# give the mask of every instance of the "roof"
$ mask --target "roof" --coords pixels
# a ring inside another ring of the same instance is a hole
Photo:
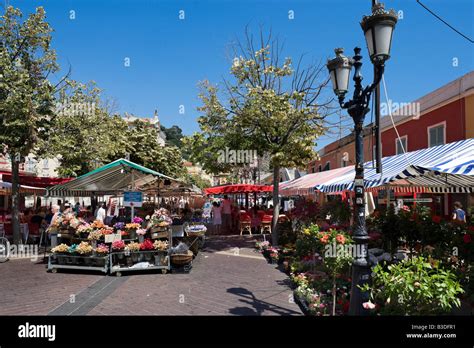
[[[430,189],[423,192],[474,192],[474,138],[397,155],[382,158],[382,174],[378,174],[372,166],[372,162],[365,162],[364,185],[367,189],[388,185],[396,185],[415,190],[421,187]],[[324,184],[316,185],[315,189],[328,193],[353,189],[353,182],[356,172],[353,170]]]
[[[66,183],[50,187],[47,191],[49,196],[87,196],[93,194],[114,194],[132,189],[132,181],[136,189],[146,184],[149,184],[159,178],[177,182],[178,180],[155,171],[125,159],[119,159],[76,178]]]
[[[273,190],[273,185],[262,185],[240,184],[235,184],[231,185],[217,186],[213,187],[204,189],[204,190],[207,195],[214,194],[221,194],[244,193],[268,192],[270,192]]]
[[[353,170],[354,166],[344,167],[326,171],[308,174],[296,179],[280,183],[280,194],[283,196],[308,195],[314,192],[314,187],[317,185],[323,184],[327,182],[332,179],[339,177],[344,174]]]

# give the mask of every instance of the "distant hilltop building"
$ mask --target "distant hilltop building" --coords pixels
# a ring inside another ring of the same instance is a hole
[[[148,123],[149,125],[154,127],[158,129],[158,136],[157,140],[158,142],[161,146],[165,146],[166,141],[166,137],[165,133],[161,130],[161,126],[157,110],[155,110],[153,118],[141,117],[136,116],[132,114],[125,112],[125,114],[123,118],[129,125],[138,120],[142,122]]]

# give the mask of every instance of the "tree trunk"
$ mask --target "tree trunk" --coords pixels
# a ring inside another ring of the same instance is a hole
[[[278,246],[278,242],[279,238],[278,233],[278,221],[280,204],[279,193],[279,180],[280,176],[279,174],[280,166],[274,166],[273,175],[273,208],[272,233],[272,246]]]
[[[19,244],[20,240],[20,231],[19,210],[20,206],[19,205],[19,174],[19,162],[15,158],[16,154],[12,154],[11,169],[12,167],[12,224],[13,240],[14,244]]]

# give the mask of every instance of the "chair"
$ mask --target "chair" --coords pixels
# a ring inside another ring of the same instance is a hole
[[[245,221],[240,221],[240,235],[242,236],[244,232],[248,232],[251,236],[252,235],[251,226],[251,221],[247,220],[243,220]]]
[[[271,234],[272,233],[272,229],[271,224],[272,226],[272,216],[270,215],[265,215],[262,219],[260,231],[261,234],[267,233]]]

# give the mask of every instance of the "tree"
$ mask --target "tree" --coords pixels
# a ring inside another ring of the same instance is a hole
[[[145,122],[139,120],[135,120],[128,132],[127,137],[129,144],[128,148],[130,155],[130,160],[150,168],[163,174],[174,177],[181,177],[185,175],[186,171],[182,164],[182,158],[180,150],[174,146],[161,146],[158,142],[158,129]]]
[[[57,107],[58,115],[51,124],[51,133],[48,143],[41,147],[40,152],[41,157],[58,157],[60,165],[58,169],[58,175],[66,177],[75,177],[86,173],[117,158],[128,150],[129,143],[127,137],[128,127],[125,121],[117,115],[110,116],[101,101],[101,91],[94,82],[86,84],[68,80],[65,88],[59,93]]]
[[[203,105],[198,109],[205,114],[198,119],[203,135],[194,135],[191,140],[201,149],[211,149],[211,154],[201,155],[202,163],[212,168],[216,149],[223,146],[238,146],[233,149],[255,149],[260,154],[269,154],[273,170],[273,203],[274,211],[272,229],[273,244],[278,245],[278,234],[277,225],[279,213],[279,172],[282,167],[302,166],[316,156],[313,150],[317,138],[324,133],[326,119],[331,113],[330,100],[322,102],[322,92],[329,82],[327,76],[322,74],[325,66],[319,63],[303,69],[301,57],[294,70],[291,58],[280,59],[282,45],[269,34],[265,39],[262,31],[257,44],[252,34],[246,31],[246,44],[238,43],[234,48],[234,58],[231,70],[232,80],[224,80],[222,90],[205,82],[202,86],[202,91],[200,95]],[[210,157],[209,162],[204,160],[206,155]]]
[[[20,10],[9,6],[0,18],[0,142],[4,153],[8,153],[12,161],[12,222],[14,243],[18,244],[20,240],[19,219],[19,163],[28,155],[35,152],[39,143],[47,141],[49,125],[54,117],[54,99],[55,87],[48,80],[49,74],[58,70],[55,51],[50,46],[52,29],[45,20],[45,11],[41,6],[24,21]]]

